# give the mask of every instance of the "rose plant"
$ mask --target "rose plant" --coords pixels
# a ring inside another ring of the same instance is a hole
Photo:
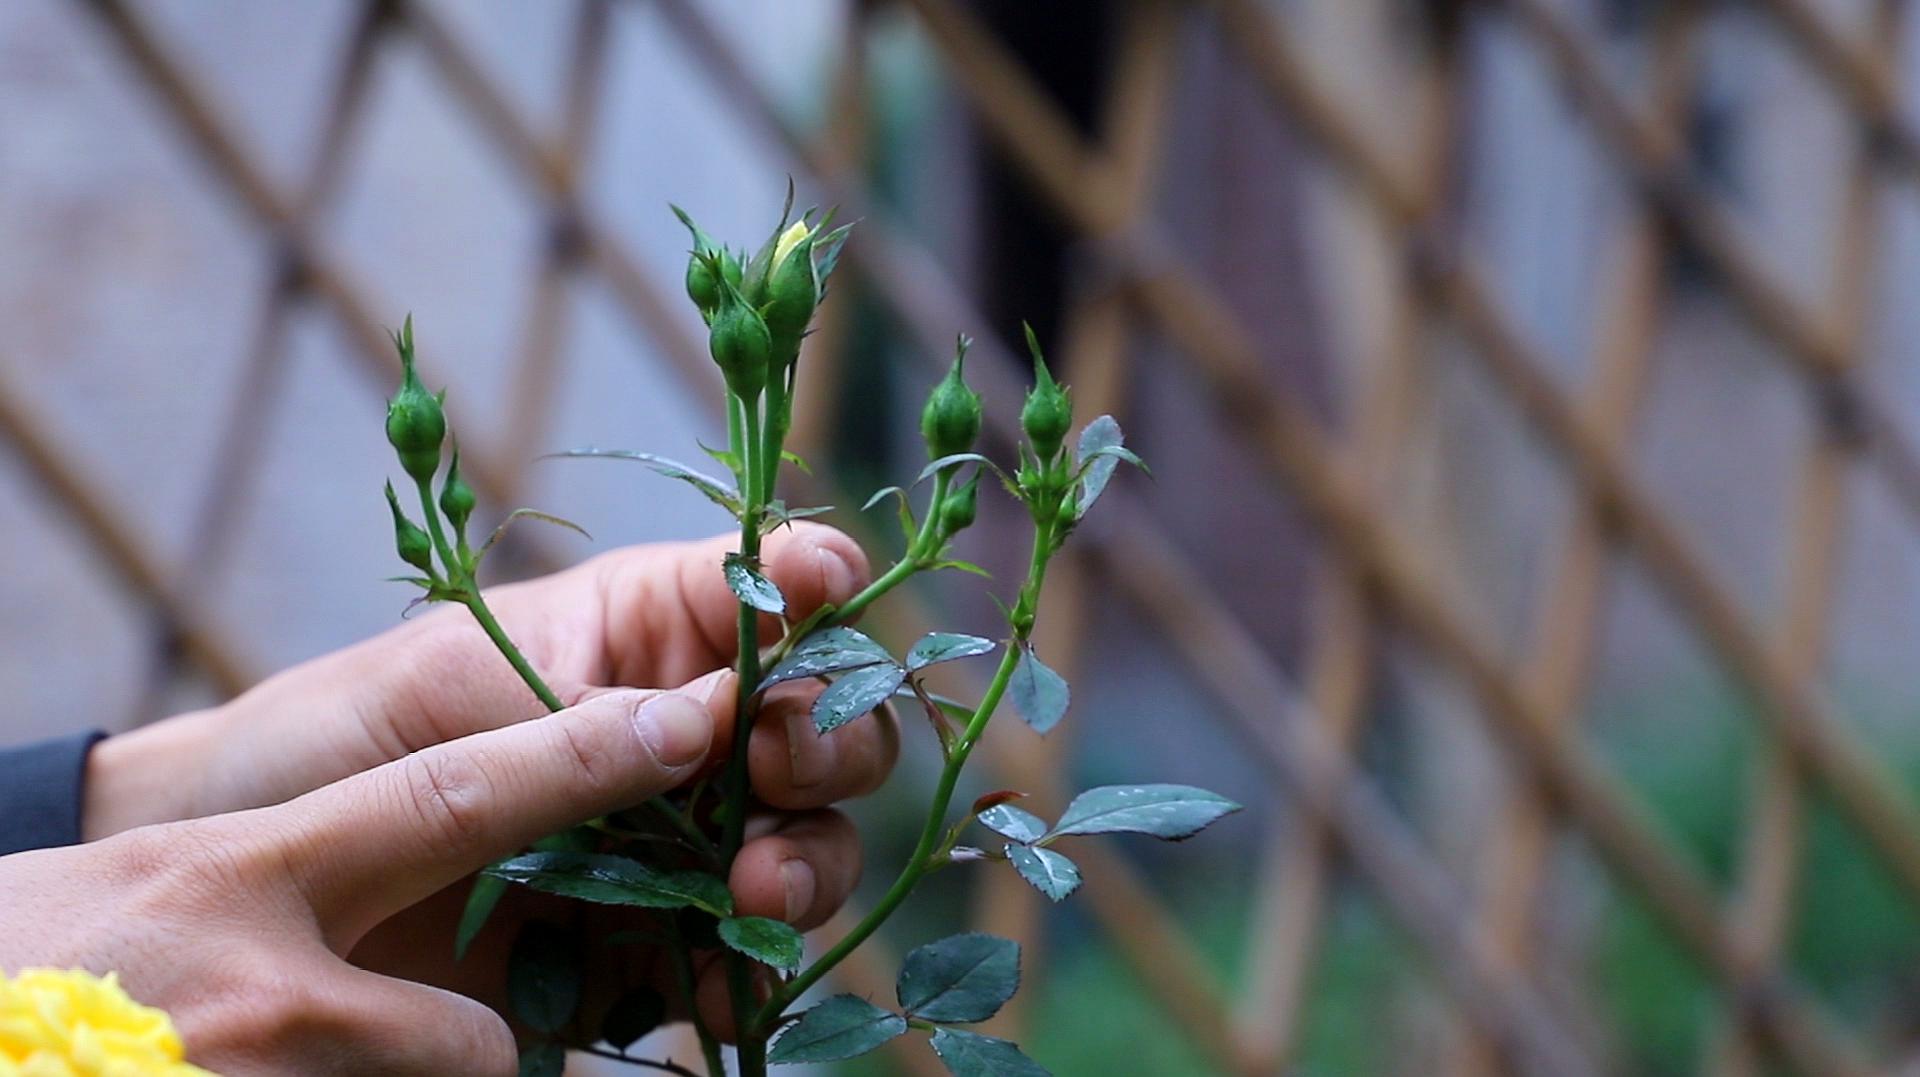
[[[530,922],[516,942],[509,974],[515,1015],[528,1032],[521,1073],[557,1076],[570,1047],[681,1075],[696,1070],[629,1052],[674,1007],[693,1016],[709,1077],[726,1073],[722,1042],[700,1018],[691,993],[696,955],[719,950],[726,962],[737,1072],[759,1076],[771,1064],[832,1061],[856,1056],[919,1029],[948,1070],[963,1077],[1046,1073],[1013,1044],[963,1027],[990,1019],[1019,987],[1018,945],[980,932],[959,934],[920,946],[904,959],[892,1007],[843,993],[803,1007],[803,996],[881,926],[932,873],[959,862],[1000,861],[1052,901],[1063,900],[1083,884],[1079,869],[1056,843],[1071,836],[1119,833],[1183,840],[1239,806],[1201,788],[1162,784],[1111,786],[1083,792],[1051,823],[1017,806],[1018,793],[989,794],[955,816],[952,804],[964,767],[1003,701],[1043,735],[1069,710],[1070,685],[1036,654],[1032,639],[1049,565],[1123,463],[1145,469],[1110,416],[1095,418],[1071,445],[1072,397],[1053,377],[1029,328],[1035,380],[1019,416],[1024,438],[1015,461],[999,462],[973,450],[981,428],[981,399],[965,382],[966,337],[923,407],[920,426],[930,460],[909,485],[881,489],[865,507],[895,501],[904,549],[894,565],[848,601],[789,619],[785,597],[761,568],[760,544],[773,530],[826,509],[791,507],[777,495],[781,466],[801,463],[786,450],[801,346],[850,230],[810,211],[793,220],[791,191],[780,221],[756,253],[728,250],[675,207],[693,240],[685,281],[725,384],[728,446],[707,450],[729,474],[723,479],[651,452],[580,449],[558,455],[626,459],[696,488],[738,522],[739,547],[714,566],[738,600],[737,719],[723,769],[686,789],[560,834],[491,868],[474,886],[456,945],[469,943],[511,884],[588,902],[654,910],[656,929],[587,941],[560,924]],[[892,703],[924,714],[943,762],[913,851],[872,910],[810,961],[799,932],[779,920],[735,915],[726,880],[751,811],[747,742],[762,695],[773,686],[805,678],[826,681],[810,713],[822,736]],[[533,510],[517,509],[476,549],[467,535],[476,500],[448,438],[442,400],[418,381],[411,318],[394,336],[405,376],[387,411],[387,435],[416,493],[423,523],[414,522],[391,483],[386,488],[398,550],[423,601],[464,604],[521,678],[551,711],[563,705],[496,620],[476,580],[481,561],[505,527],[525,516],[575,526]],[[989,475],[1024,507],[1033,524],[1025,579],[1002,607],[1007,627],[1002,638],[933,631],[897,653],[852,626],[864,610],[915,575],[951,569],[987,574],[953,554],[957,538],[974,522],[982,477]],[[659,945],[673,956],[680,999],[639,987],[593,1013],[581,1013],[582,956],[588,947],[637,943]],[[922,678],[932,665],[998,655],[984,693],[971,704],[934,693]],[[769,639],[760,630],[769,615],[783,630]],[[992,840],[962,845],[974,825]]]

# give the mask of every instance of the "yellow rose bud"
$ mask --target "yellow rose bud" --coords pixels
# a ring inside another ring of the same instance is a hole
[[[84,971],[26,970],[11,979],[0,977],[0,1075],[31,1075],[35,1077],[213,1077],[207,1071],[184,1062],[183,1045],[166,1012],[136,1003],[121,987],[114,973],[100,979]]]
[[[778,237],[770,263],[770,274],[775,273],[797,246],[812,234],[812,228],[804,221],[796,221]]]

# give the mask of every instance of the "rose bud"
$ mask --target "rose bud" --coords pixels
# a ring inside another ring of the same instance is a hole
[[[391,510],[396,534],[396,549],[403,561],[430,575],[434,575],[431,540],[426,531],[406,517],[399,504],[392,485],[389,481],[385,487],[385,495]]]
[[[971,526],[976,517],[980,476],[977,471],[966,483],[948,495],[940,507],[939,526],[942,534],[950,537]]]
[[[747,403],[756,400],[766,385],[771,351],[771,338],[765,321],[745,300],[736,286],[722,278],[720,282],[720,300],[710,324],[709,344],[712,357],[721,370],[732,393]],[[709,264],[717,268],[719,259],[709,258]]]
[[[693,242],[685,278],[686,291],[706,320],[710,321],[721,300],[719,277],[727,277],[737,288],[741,279],[741,269],[738,262],[729,255],[678,206],[670,206],[672,210],[689,231]],[[718,258],[720,269],[717,277],[710,259]]]
[[[773,354],[783,367],[797,355],[801,340],[819,302],[820,289],[813,258],[815,232],[804,222],[797,222],[780,236],[775,248],[767,285],[763,314],[773,345]]]
[[[466,525],[477,504],[476,492],[459,474],[459,452],[456,444],[452,452],[448,471],[439,500],[439,506],[457,535],[464,536]]]
[[[1052,460],[1059,450],[1071,424],[1072,408],[1068,392],[1054,381],[1042,355],[1036,337],[1029,325],[1026,334],[1035,365],[1035,382],[1026,399],[1021,415],[1022,428],[1035,453],[1043,462]]]
[[[981,426],[981,399],[964,381],[963,365],[970,341],[963,335],[958,341],[956,357],[946,376],[928,396],[921,418],[921,429],[931,460],[969,451],[977,439]]]
[[[446,426],[442,400],[424,389],[417,376],[410,314],[401,331],[393,336],[403,364],[403,381],[395,396],[389,401],[386,428],[388,439],[397,452],[404,469],[410,476],[421,481],[429,480],[438,468],[441,444],[445,436]]]

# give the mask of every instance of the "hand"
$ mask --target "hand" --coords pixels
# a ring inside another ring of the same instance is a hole
[[[93,838],[146,822],[195,817],[274,803],[438,743],[523,721],[546,713],[463,609],[447,608],[276,677],[221,708],[170,720],[102,743],[90,764],[86,829]],[[508,632],[564,701],[578,701],[613,685],[680,684],[733,662],[737,603],[717,570],[729,538],[694,544],[660,544],[617,551],[551,577],[488,591],[489,600]],[[820,924],[844,901],[859,878],[860,850],[853,826],[829,805],[870,791],[884,780],[898,752],[898,732],[888,715],[866,717],[821,738],[807,716],[817,685],[788,685],[766,699],[750,742],[750,774],[759,801],[776,810],[756,817],[729,880],[741,914],[777,917],[807,928]],[[544,905],[518,887],[463,963],[452,962],[452,933],[468,886],[459,883],[381,926],[353,956],[357,963],[503,1005],[505,956],[517,925]],[[844,602],[869,580],[867,562],[855,543],[830,527],[802,524],[769,537],[764,554],[768,572],[787,597],[795,618],[826,602]],[[730,1031],[717,969],[700,984],[701,1007],[719,1032]],[[735,683],[724,670],[686,688],[689,693],[730,697]],[[732,733],[716,742],[724,754]]]
[[[435,746],[273,807],[137,829],[103,841],[0,859],[0,967],[48,966],[119,972],[133,997],[171,1012],[195,1062],[229,1074],[467,1074],[504,1077],[516,1071],[515,1041],[506,1023],[488,1007],[457,994],[355,968],[343,959],[377,923],[540,837],[670,790],[707,765],[732,703],[724,694],[711,703],[685,693],[623,691],[602,694],[548,718]]]
[[[83,823],[89,840],[147,823],[185,819],[277,803],[425,747],[544,714],[546,710],[506,664],[465,609],[442,607],[372,639],[277,675],[224,706],[166,721],[106,740],[92,753]],[[600,687],[677,685],[733,663],[737,604],[718,570],[722,557],[736,542],[724,536],[698,543],[664,543],[622,549],[549,577],[488,590],[488,599],[506,630],[563,701],[575,702]],[[890,722],[864,720],[822,739],[790,703],[765,709],[752,739],[753,782],[760,799],[776,807],[803,811],[869,792],[885,778],[897,752],[897,736]],[[843,603],[869,581],[869,567],[860,547],[835,529],[803,522],[769,536],[762,553],[769,575],[787,596],[792,617],[803,617],[825,602]],[[771,638],[778,625],[768,617],[762,638]]]

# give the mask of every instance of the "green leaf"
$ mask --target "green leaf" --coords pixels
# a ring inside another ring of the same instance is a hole
[[[1003,836],[1024,844],[1035,842],[1046,834],[1048,828],[1044,820],[1027,811],[1009,804],[1001,804],[982,811],[977,818],[982,825]]]
[[[723,562],[723,571],[729,587],[741,602],[754,609],[773,614],[783,614],[786,608],[786,602],[778,587],[764,575],[757,563],[737,553],[727,553]]]
[[[761,963],[782,971],[791,972],[798,969],[804,955],[804,942],[800,932],[783,921],[760,917],[739,917],[720,920],[717,934],[728,947]]]
[[[532,519],[562,527],[573,531],[591,541],[592,537],[582,526],[568,519],[529,508],[518,508],[509,513],[493,531],[475,554],[476,560],[485,555],[498,540],[502,537],[512,524],[521,519]]]
[[[1018,943],[979,932],[961,933],[915,949],[906,957],[896,984],[899,1003],[909,1016],[936,1022],[975,1022],[989,1020],[1018,989],[1020,979]]]
[[[514,1014],[535,1031],[554,1035],[571,1021],[580,1002],[585,957],[585,944],[577,932],[541,921],[527,921],[517,935],[510,954],[508,969],[508,995]]]
[[[742,466],[738,455],[728,450],[711,447],[702,442],[695,440],[698,447],[707,455],[724,466],[735,479],[737,484],[741,476]]]
[[[887,486],[874,492],[862,506],[860,511],[864,512],[869,511],[888,496],[891,495],[905,499],[906,491],[898,486]]]
[[[785,681],[809,678],[893,661],[890,653],[881,645],[864,634],[850,628],[836,627],[816,632],[803,640],[767,674],[759,686],[759,692]]]
[[[619,996],[609,1008],[602,1021],[599,1038],[621,1053],[665,1022],[666,1004],[662,994],[651,988],[642,986],[634,988]]]
[[[1101,450],[1120,447],[1123,441],[1123,433],[1117,421],[1111,415],[1102,415],[1091,422],[1083,429],[1078,442],[1077,451],[1083,475],[1076,514],[1082,517],[1103,492],[1119,461],[1114,456],[1101,454]]]
[[[1023,1054],[1016,1045],[1008,1041],[962,1030],[942,1028],[935,1031],[931,1041],[932,1048],[953,1077],[1052,1077],[1049,1071]]]
[[[946,559],[935,562],[928,567],[934,571],[949,569],[960,570],[983,578],[992,579],[991,573],[979,565],[969,561],[954,559]]]
[[[853,226],[853,221],[815,239],[815,256],[816,276],[824,284],[831,276],[836,266],[846,240]]]
[[[996,464],[988,458],[978,453],[964,452],[941,457],[932,461],[923,468],[911,485],[916,486],[944,469],[966,462],[974,462],[1004,475]]]
[[[905,679],[906,671],[890,661],[883,664],[871,665],[845,673],[831,684],[814,702],[811,713],[816,730],[825,734],[873,710],[889,700]]]
[[[1018,842],[1006,844],[1004,851],[1010,863],[1022,878],[1052,901],[1059,902],[1080,886],[1082,880],[1077,867],[1069,858],[1051,849],[1037,848]]]
[[[455,953],[456,961],[462,960],[474,939],[485,926],[491,915],[508,888],[508,882],[497,877],[484,874],[476,877],[457,928],[455,942]]]
[[[905,664],[908,672],[914,672],[934,664],[985,654],[995,650],[998,645],[996,641],[977,636],[955,633],[934,632],[922,637],[907,653]]]
[[[1125,461],[1151,476],[1151,471],[1142,458],[1123,446],[1115,445],[1108,445],[1097,448],[1081,465],[1083,469],[1089,470],[1105,460]]]
[[[768,1055],[768,1062],[779,1064],[829,1062],[855,1057],[864,1054],[905,1033],[908,1027],[906,1020],[899,1015],[875,1006],[858,996],[844,994],[829,998],[808,1010],[775,1041]]]
[[[1223,816],[1241,810],[1241,805],[1211,792],[1189,786],[1170,784],[1144,784],[1100,787],[1078,795],[1043,840],[1049,842],[1062,836],[1109,833],[1138,833],[1168,840],[1186,839]]]
[[[563,1077],[567,1054],[562,1046],[552,1043],[533,1043],[523,1048],[520,1054],[518,1071],[519,1077]]]
[[[792,465],[805,474],[810,476],[814,474],[808,462],[798,454],[789,450],[783,450],[780,455],[782,460]]]
[[[685,482],[694,487],[711,501],[738,517],[743,510],[739,495],[732,485],[707,475],[677,461],[654,454],[627,450],[603,450],[590,447],[553,454],[557,457],[615,459],[637,462],[664,476]]]
[[[767,505],[767,522],[763,522],[763,532],[794,521],[816,517],[834,511],[834,506],[829,505],[815,506],[790,507],[784,501],[776,499]]]
[[[1029,646],[1024,651],[1014,670],[1008,691],[1014,705],[1024,720],[1038,733],[1045,734],[1065,716],[1070,704],[1070,687],[1063,677],[1040,661]]]
[[[486,875],[529,886],[533,889],[595,903],[660,909],[697,908],[717,916],[731,916],[733,899],[725,883],[714,876],[694,871],[662,872],[632,860],[614,855],[572,852],[535,852],[510,859],[487,869]]]
[[[903,536],[910,546],[917,534],[917,526],[907,491],[897,486],[888,486],[875,492],[863,506],[861,511],[865,512],[870,510],[887,496],[892,495],[898,499],[897,513]]]

